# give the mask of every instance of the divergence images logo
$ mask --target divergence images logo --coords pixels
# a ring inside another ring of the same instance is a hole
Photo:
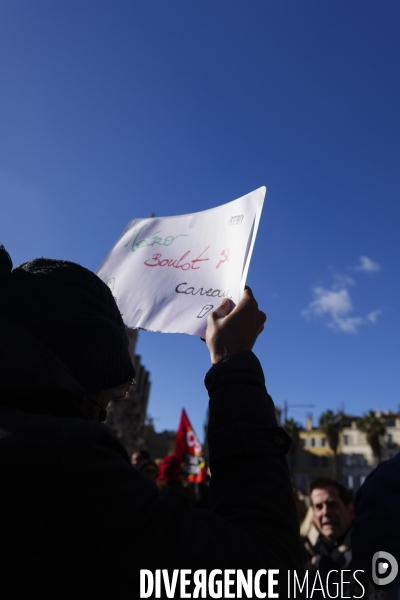
[[[383,551],[378,551],[373,555],[372,562],[372,576],[373,582],[377,585],[386,585],[392,583],[398,574],[398,563],[394,556],[387,552]]]

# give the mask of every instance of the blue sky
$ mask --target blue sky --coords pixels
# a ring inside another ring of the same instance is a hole
[[[0,239],[12,256],[15,265],[38,256],[69,259],[95,271],[128,222],[133,218],[182,214],[213,208],[265,185],[268,190],[247,281],[269,320],[254,349],[264,367],[268,389],[279,407],[287,399],[289,415],[304,423],[308,410],[315,419],[328,407],[359,415],[371,408],[398,410],[400,402],[400,287],[399,283],[400,167],[400,4],[395,0],[266,1],[108,0],[3,0],[0,6],[0,132]],[[204,343],[189,336],[140,332],[137,350],[151,373],[152,385],[149,409],[157,430],[176,428],[184,406],[201,440],[208,401],[202,380],[210,362]],[[314,404],[310,410],[295,404]]]

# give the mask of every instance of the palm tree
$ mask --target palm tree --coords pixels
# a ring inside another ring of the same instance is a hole
[[[327,438],[329,447],[333,453],[333,474],[334,478],[338,479],[338,456],[339,434],[343,427],[343,417],[342,413],[334,414],[332,410],[327,410],[320,416],[319,423],[320,428]]]
[[[381,417],[376,415],[371,409],[361,418],[357,422],[357,427],[362,433],[366,434],[366,439],[372,450],[373,454],[376,459],[378,464],[381,462],[382,449],[381,444],[380,437],[384,436],[386,432],[386,426],[385,422]]]
[[[284,423],[283,427],[288,434],[291,438],[292,442],[289,451],[289,466],[292,476],[296,460],[296,456],[299,446],[300,439],[299,432],[301,428],[297,422],[291,418]]]

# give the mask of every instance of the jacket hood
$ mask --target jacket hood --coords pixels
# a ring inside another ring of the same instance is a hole
[[[10,320],[0,317],[0,406],[19,408],[26,411],[57,415],[86,417],[82,409],[84,391],[65,364],[41,342],[21,326]]]

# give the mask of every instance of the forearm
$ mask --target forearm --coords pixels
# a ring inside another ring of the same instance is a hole
[[[206,383],[210,396],[210,412],[208,432],[211,471],[210,498],[212,510],[231,521],[242,531],[246,531],[248,536],[266,558],[282,568],[301,569],[301,556],[298,523],[289,473],[284,455],[290,446],[290,439],[284,431],[277,426],[273,402],[266,390],[261,364],[251,351],[228,356],[209,371],[206,377]]]

